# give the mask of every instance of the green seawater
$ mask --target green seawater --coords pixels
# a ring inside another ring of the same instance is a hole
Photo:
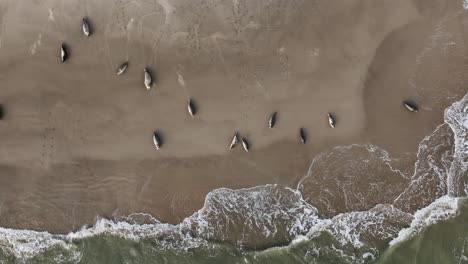
[[[314,240],[301,242],[287,247],[273,248],[263,251],[244,251],[234,246],[212,243],[193,249],[161,248],[156,240],[141,240],[137,241],[111,236],[97,236],[74,241],[66,248],[57,246],[31,258],[20,260],[4,252],[0,253],[0,263],[94,263],[141,263],[190,263],[209,264],[266,263],[270,264],[299,263],[367,263],[390,264],[449,264],[453,263],[462,264],[468,263],[468,207],[465,203],[457,217],[437,223],[426,228],[418,235],[390,248],[383,249],[377,254],[381,255],[377,260],[365,259],[356,260],[343,255],[341,250],[353,253],[353,249],[322,250],[319,255],[310,253],[312,248],[325,248],[333,242],[333,238],[325,235]]]
[[[432,225],[426,228],[423,232],[409,240],[394,246],[386,250],[381,256],[377,263],[382,264],[395,264],[399,263],[406,264],[426,263],[433,264],[449,264],[453,263],[460,264],[468,264],[468,207],[465,202],[462,206],[460,214],[455,218]]]

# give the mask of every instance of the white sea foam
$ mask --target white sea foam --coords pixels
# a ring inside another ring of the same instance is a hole
[[[30,47],[30,51],[32,55],[35,55],[37,48],[41,45],[42,41],[42,34],[39,33],[37,39]]]
[[[200,236],[212,240],[233,242],[242,245],[257,245],[261,242],[290,239],[305,232],[318,221],[316,209],[304,201],[300,192],[280,185],[266,185],[246,189],[234,190],[223,188],[212,191],[206,197],[204,207],[190,217],[184,220],[183,225]],[[233,237],[242,236],[242,241],[234,241]]]
[[[406,240],[418,234],[425,228],[430,225],[432,225],[444,220],[446,220],[455,217],[459,213],[458,208],[458,198],[451,197],[447,196],[443,196],[432,203],[428,206],[424,208],[419,210],[414,214],[414,218],[411,223],[410,227],[400,230],[397,237],[392,240],[389,244],[392,246],[396,244]]]
[[[434,132],[427,136],[419,143],[414,170],[410,178],[411,182],[407,187],[395,200],[393,204],[404,211],[410,212],[424,207],[428,205],[436,199],[447,193],[447,178],[449,171],[450,165],[453,161],[453,134],[448,125],[444,123],[436,128]]]
[[[372,144],[351,144],[353,145],[338,146],[315,157],[306,176],[300,181],[297,188],[303,193],[305,199],[319,210],[320,215],[329,217],[341,212],[360,211],[370,208],[380,203],[391,203],[400,193],[406,187],[407,173],[396,167],[395,163],[386,151]],[[391,184],[393,188],[386,188]]]
[[[318,257],[325,262],[318,263],[326,263],[326,259],[335,260],[338,255],[340,258],[340,263],[367,263],[376,259],[379,255],[381,248],[382,242],[389,241],[396,236],[399,230],[411,222],[412,216],[397,209],[390,205],[378,205],[367,211],[343,213],[336,216],[330,219],[321,219],[316,225],[312,227],[307,235],[307,242],[303,239],[299,242],[290,244],[294,247],[297,244],[304,242],[308,247],[307,252],[304,257],[306,262],[315,263]]]
[[[178,70],[177,73],[177,78],[178,82],[181,87],[185,88],[186,84],[184,79],[182,75]]]
[[[134,240],[149,238],[156,239],[162,248],[178,250],[184,250],[213,245],[206,240],[232,241],[229,235],[241,228],[241,242],[272,239],[280,237],[294,242],[289,246],[305,243],[316,243],[317,247],[312,246],[307,252],[309,257],[321,256],[328,251],[340,254],[351,263],[364,263],[377,257],[379,253],[378,244],[388,241],[390,246],[416,235],[427,226],[458,215],[458,199],[447,195],[438,199],[426,207],[417,211],[414,216],[403,212],[391,205],[378,205],[368,211],[342,213],[329,219],[318,219],[316,208],[303,200],[301,192],[279,185],[267,185],[246,189],[234,190],[223,188],[212,191],[207,195],[204,207],[178,225],[165,224],[153,219],[150,224],[135,224],[130,217],[124,221],[114,221],[100,218],[93,227],[84,227],[78,231],[56,236],[46,232],[0,228],[0,248],[10,252],[19,259],[27,259],[55,247],[61,247],[69,251],[78,260],[81,256],[72,242],[102,235],[116,236]],[[449,185],[456,189],[467,183],[454,178],[466,175],[468,144],[467,140],[468,96],[448,108],[445,113],[445,118],[455,134],[455,151],[449,174],[453,178]],[[324,246],[321,240],[324,234],[331,236],[333,240]],[[391,166],[389,156],[383,155],[383,159],[393,172],[400,172]]]
[[[412,216],[397,209],[390,205],[379,205],[367,211],[343,213],[336,216],[331,219],[326,219],[322,220],[309,231],[308,237],[315,238],[325,232],[332,234],[335,239],[339,242],[341,246],[347,246],[355,248],[361,248],[369,244],[369,237],[379,238],[377,240],[387,240],[393,237],[401,227],[410,223]]]
[[[448,193],[452,196],[464,196],[468,195],[466,188],[468,184],[468,127],[464,124],[468,123],[468,94],[466,94],[462,100],[454,103],[449,107],[445,111],[444,117],[445,121],[451,128],[454,133],[455,144],[454,159],[450,166],[450,170],[448,176]]]
[[[165,248],[174,248],[184,251],[204,245],[208,242],[204,240],[193,237],[183,231],[179,225],[173,225],[160,223],[152,224],[132,224],[127,222],[111,220],[100,218],[93,227],[88,227],[85,226],[78,231],[60,235],[54,235],[47,232],[41,232],[29,230],[19,230],[4,228],[0,228],[0,247],[12,253],[18,258],[25,259],[32,257],[49,249],[56,246],[61,246],[69,250],[74,250],[73,241],[80,240],[92,237],[106,235],[120,237],[133,240],[137,240],[149,238],[174,238],[176,242],[160,245]]]
[[[266,240],[274,237],[278,234],[287,234],[289,238],[305,232],[317,221],[315,208],[304,202],[299,192],[283,186],[275,185],[267,185],[247,189],[233,190],[223,188],[212,191],[207,195],[205,206],[193,215],[187,218],[179,225],[164,224],[157,221],[150,224],[134,224],[127,221],[114,221],[106,219],[99,219],[94,226],[82,228],[78,231],[63,235],[53,235],[47,232],[40,232],[28,230],[19,230],[0,228],[0,247],[10,252],[20,259],[27,259],[56,246],[61,246],[73,252],[73,241],[81,240],[95,236],[108,235],[134,240],[149,238],[156,239],[162,243],[162,248],[186,251],[190,249],[208,245],[207,239],[232,241],[228,234],[234,234],[238,227],[242,227],[242,242],[248,242],[253,239]],[[195,232],[199,237],[192,236],[191,232]],[[165,242],[165,238],[171,238],[169,242]]]
[[[293,241],[291,241],[290,245],[300,244],[301,243],[309,240],[310,239],[306,236],[302,235],[299,235],[295,237]]]
[[[54,236],[47,232],[39,232],[28,230],[17,230],[4,228],[0,228],[0,248],[4,248],[12,253],[17,257],[22,258],[27,258],[32,257],[54,246],[59,245],[65,246],[66,243],[58,237],[54,237]]]

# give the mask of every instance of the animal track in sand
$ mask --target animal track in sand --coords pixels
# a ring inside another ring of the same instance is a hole
[[[231,22],[233,26],[233,28],[236,34],[236,36],[240,36],[243,30],[243,25],[242,27],[243,22],[242,20],[245,15],[247,14],[245,2],[236,0],[237,1],[233,1],[233,5],[231,10],[232,14]]]
[[[290,72],[291,65],[290,61],[289,56],[287,53],[287,51],[283,46],[280,50],[279,55],[279,64],[281,69],[281,73],[287,81],[287,78],[288,80],[291,74],[291,70]]]
[[[42,137],[41,161],[40,164],[45,168],[49,168],[50,164],[56,160],[59,156],[57,156],[59,149],[58,143],[65,141],[70,142],[76,136],[80,126],[78,117],[72,112],[64,102],[57,102],[46,114],[46,118],[44,130]],[[71,125],[67,125],[71,121],[75,120],[75,123]]]
[[[6,25],[7,23],[7,12],[6,7],[2,6],[0,6],[0,49],[2,46],[2,39],[5,32]]]
[[[53,112],[49,111],[47,118],[46,127],[45,127],[42,139],[41,162],[40,160],[41,165],[45,168],[49,168],[51,160],[52,160],[55,154],[55,140],[56,132],[55,123],[53,119]]]

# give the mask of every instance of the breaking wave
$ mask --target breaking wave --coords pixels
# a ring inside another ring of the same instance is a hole
[[[414,218],[410,226],[399,231],[398,236],[388,243],[392,246],[414,236],[421,232],[425,227],[438,223],[440,221],[455,217],[459,213],[458,208],[458,199],[453,197],[445,196],[439,198],[428,206],[418,211],[414,214]]]
[[[202,248],[216,248],[221,242],[247,249],[261,249],[282,246],[257,253],[266,254],[272,250],[303,248],[301,258],[312,263],[317,263],[317,258],[332,262],[338,259],[345,263],[367,263],[375,260],[383,249],[412,237],[430,225],[457,215],[459,199],[468,193],[468,93],[463,99],[447,108],[445,112],[445,122],[421,142],[418,150],[414,173],[410,174],[396,168],[386,151],[372,145],[357,145],[337,147],[315,158],[307,174],[295,190],[281,185],[269,185],[237,190],[223,188],[212,191],[206,197],[204,207],[177,225],[162,223],[148,215],[138,214],[114,220],[100,219],[92,226],[68,234],[56,235],[45,232],[0,228],[0,248],[17,259],[24,261],[55,248],[67,251],[70,258],[79,262],[81,255],[74,242],[101,236],[113,236],[135,241],[146,239],[155,241],[154,245],[162,249],[184,252]],[[371,167],[381,172],[406,182],[407,186],[401,186],[400,193],[390,193],[385,197],[378,197],[378,190],[392,182],[369,182],[370,203],[360,194],[346,192],[354,184],[349,179],[357,179],[367,184],[370,176],[364,172]],[[346,166],[346,171],[330,171],[331,175],[315,175],[316,166],[329,166],[335,162],[346,162],[350,156],[350,150],[362,166]],[[320,189],[315,186],[317,179],[326,180],[334,174],[344,175],[341,182]],[[344,199],[345,208],[338,208],[335,199]],[[311,193],[317,192],[328,200],[317,200]],[[335,196],[327,196],[326,192],[338,194]],[[363,207],[355,208],[350,204],[357,204]],[[145,224],[138,220],[144,218]],[[326,212],[332,212],[329,217]]]
[[[312,206],[304,201],[300,192],[280,185],[266,185],[246,189],[234,190],[223,188],[212,191],[207,195],[204,207],[193,215],[183,221],[182,225],[192,230],[195,235],[210,240],[233,243],[250,248],[263,248],[283,242],[288,242],[298,235],[303,234],[318,222],[317,210]]]

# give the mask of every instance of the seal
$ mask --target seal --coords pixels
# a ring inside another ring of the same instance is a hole
[[[328,113],[328,120],[330,127],[335,128],[336,123],[334,118],[331,113]]]
[[[144,71],[144,84],[147,90],[150,90],[152,87],[152,83],[153,83],[151,74],[149,72],[147,68],[145,68]]]
[[[270,117],[269,120],[268,125],[269,123],[269,128],[273,128],[275,126],[276,120],[277,112],[273,112]]]
[[[194,105],[191,98],[190,100],[189,98],[188,102],[188,106],[187,106],[189,114],[193,117],[196,113],[196,110]]]
[[[304,144],[306,143],[306,133],[304,128],[300,128],[299,132],[300,140],[301,143]]]
[[[161,141],[159,136],[156,130],[153,134],[153,141],[154,145],[158,151],[161,147]]]
[[[88,22],[86,18],[83,18],[82,21],[82,29],[85,36],[90,36],[91,34],[90,27]]]
[[[417,105],[414,103],[410,101],[403,101],[403,103],[404,107],[411,112],[415,112],[415,114],[419,110]]]
[[[242,143],[243,147],[246,152],[249,152],[250,147],[249,143],[246,138],[242,138]]]
[[[120,68],[118,68],[116,73],[118,76],[124,73],[126,70],[128,66],[128,62],[129,61],[125,62],[118,67]]]
[[[230,148],[231,151],[239,142],[238,132],[237,131],[234,135],[233,139],[232,140],[229,148]]]
[[[67,50],[66,45],[67,44],[63,43],[61,45],[61,61],[64,62],[68,59],[68,54]]]

